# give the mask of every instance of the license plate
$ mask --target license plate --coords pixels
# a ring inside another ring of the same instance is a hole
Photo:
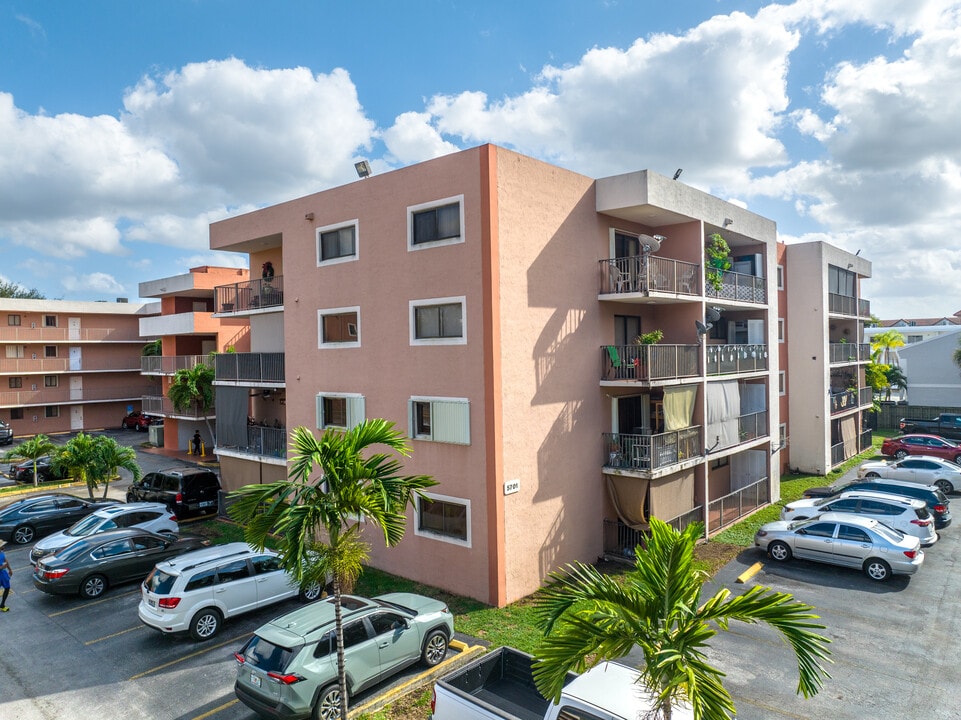
[[[250,677],[250,681],[253,686],[260,688],[262,683],[261,678],[257,675],[251,672]]]
[[[149,599],[148,597],[148,605],[151,607],[156,607],[157,605],[157,600],[155,599]]]
[[[199,507],[209,507],[215,505],[216,501],[204,501],[199,503]]]

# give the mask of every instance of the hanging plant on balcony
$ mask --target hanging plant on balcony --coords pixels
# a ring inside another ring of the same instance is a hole
[[[708,267],[705,274],[706,280],[716,293],[721,292],[723,273],[732,267],[730,257],[730,247],[719,233],[712,233],[705,247]]]

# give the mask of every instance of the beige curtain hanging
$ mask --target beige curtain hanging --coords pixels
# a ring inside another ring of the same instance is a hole
[[[696,386],[687,386],[665,387],[663,404],[665,423],[665,428],[667,432],[690,427],[692,423],[694,405],[697,391]]]
[[[852,457],[857,454],[857,430],[855,418],[852,416],[841,420],[840,427],[842,440],[844,448],[844,458],[847,459]]]
[[[694,474],[693,469],[687,472],[671,476],[665,479],[657,481],[652,481],[649,489],[650,501],[650,515],[665,521],[669,521],[694,508]]]
[[[649,481],[645,479],[632,477],[607,475],[607,483],[610,496],[618,516],[625,525],[635,529],[646,528],[646,518],[644,512]]]

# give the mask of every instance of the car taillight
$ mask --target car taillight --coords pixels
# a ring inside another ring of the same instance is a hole
[[[177,493],[175,497],[175,501],[177,504],[181,504],[183,500],[183,498],[182,493]]]
[[[169,514],[168,520],[176,522],[177,520],[177,518],[175,514],[171,514],[170,516]]]
[[[934,512],[940,514],[944,514],[947,510],[947,506],[946,506],[942,504],[938,504],[933,507]]]
[[[911,550],[909,551],[903,551],[903,553],[907,558],[912,559],[912,560],[916,558],[917,554],[917,550]]]
[[[234,653],[234,657],[238,664],[243,665],[245,662],[245,657],[240,653]]]
[[[42,572],[43,578],[48,580],[57,579],[61,578],[68,573],[69,569],[67,568],[61,568],[63,569],[52,570],[48,570],[44,569]]]
[[[181,598],[177,597],[168,597],[164,598],[160,598],[158,601],[158,607],[166,609],[171,609],[176,608],[179,604]]]
[[[930,520],[914,519],[910,521],[913,524],[918,525],[922,527],[926,527],[930,524]]]
[[[274,672],[268,672],[267,677],[282,684],[289,685],[302,681],[306,678],[297,674],[286,674]]]

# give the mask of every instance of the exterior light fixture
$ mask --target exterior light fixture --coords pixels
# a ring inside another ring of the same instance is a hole
[[[369,162],[365,159],[354,164],[354,166],[359,178],[363,179],[369,177],[371,174],[371,168]]]

